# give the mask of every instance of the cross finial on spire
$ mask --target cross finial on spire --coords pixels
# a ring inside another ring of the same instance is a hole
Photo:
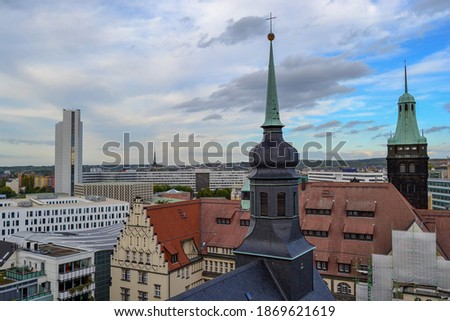
[[[276,18],[277,17],[272,16],[272,15],[271,11],[270,14],[269,18],[267,18],[265,19],[270,21],[270,33],[272,33],[272,20]]]
[[[272,16],[272,14],[271,12],[269,18],[267,18],[265,19],[270,21],[270,31],[268,35],[268,37],[267,35],[269,41],[273,41],[275,38],[275,36],[273,32],[272,25],[272,20],[276,18],[277,17]]]

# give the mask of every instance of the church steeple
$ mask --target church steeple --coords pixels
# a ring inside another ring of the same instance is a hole
[[[298,187],[298,176],[295,169],[299,161],[297,150],[291,145],[284,141],[282,131],[283,125],[280,120],[276,85],[272,43],[275,37],[271,31],[268,36],[270,44],[265,122],[262,126],[263,130],[263,140],[250,151],[250,162],[253,170],[248,177],[250,182],[250,205],[251,221],[248,233],[242,244],[233,252],[236,254],[237,266],[241,266],[257,260],[263,260],[271,269],[288,300],[297,300],[313,290],[313,259],[312,255],[314,248],[303,236],[299,226]]]
[[[421,135],[418,126],[416,116],[416,102],[413,96],[408,93],[407,71],[405,63],[404,72],[404,82],[405,92],[399,97],[398,102],[398,118],[396,130],[394,136],[388,139],[388,144],[409,144],[426,143],[427,141],[425,137]]]
[[[271,32],[268,36],[270,43],[269,63],[268,72],[267,92],[266,97],[265,121],[262,126],[263,128],[275,126],[276,127],[282,127],[285,126],[281,123],[280,119],[278,102],[276,81],[275,72],[273,53],[273,48],[272,43],[275,38],[274,34]]]
[[[408,200],[415,208],[427,208],[427,189],[428,167],[427,140],[419,130],[416,115],[416,102],[414,98],[408,91],[408,81],[406,63],[404,69],[404,84],[405,92],[398,98],[398,119],[395,134],[388,139],[388,152],[387,159],[388,179]]]

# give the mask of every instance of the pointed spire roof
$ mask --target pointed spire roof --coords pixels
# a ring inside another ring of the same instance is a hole
[[[260,127],[284,127],[280,120],[277,92],[273,54],[273,48],[272,43],[276,36],[271,31],[268,35],[268,39],[270,42],[270,52],[269,59],[268,76],[267,89],[266,100],[265,119],[264,124]]]
[[[404,79],[405,93],[399,97],[398,104],[398,117],[396,130],[394,136],[388,139],[388,144],[393,145],[397,144],[401,145],[406,144],[422,144],[427,142],[426,138],[420,134],[416,117],[415,100],[413,96],[408,93],[407,74],[406,64],[405,62],[404,73]]]
[[[398,103],[415,103],[415,100],[413,96],[408,93],[407,76],[407,70],[406,63],[405,61],[404,72],[404,77],[405,93],[401,96],[399,98]]]

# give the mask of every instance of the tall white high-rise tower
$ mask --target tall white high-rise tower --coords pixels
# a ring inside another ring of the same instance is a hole
[[[70,195],[74,195],[74,184],[82,183],[82,123],[80,120],[80,109],[73,110],[63,109],[63,121],[56,124],[55,129],[55,193],[65,193]]]

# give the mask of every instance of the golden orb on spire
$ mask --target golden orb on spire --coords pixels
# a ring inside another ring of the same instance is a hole
[[[273,41],[275,38],[275,34],[271,32],[267,35],[267,37],[269,41]]]

